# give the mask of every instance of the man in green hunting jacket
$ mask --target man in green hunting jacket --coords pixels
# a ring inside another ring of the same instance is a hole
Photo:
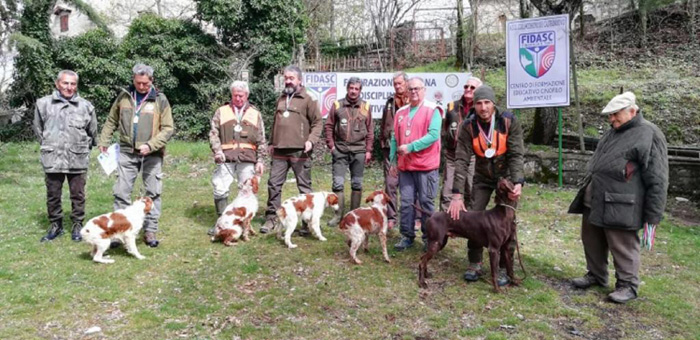
[[[153,68],[143,64],[138,64],[133,67],[133,85],[118,95],[110,111],[100,135],[99,144],[100,152],[106,152],[111,141],[113,132],[118,128],[120,152],[119,156],[118,177],[113,189],[115,199],[114,210],[124,208],[131,204],[131,193],[139,171],[141,172],[147,196],[153,199],[154,205],[144,222],[144,242],[151,247],[157,247],[159,243],[155,235],[158,230],[158,219],[161,213],[162,173],[162,165],[165,146],[174,133],[174,126],[170,104],[165,95],[157,90],[153,85]]]

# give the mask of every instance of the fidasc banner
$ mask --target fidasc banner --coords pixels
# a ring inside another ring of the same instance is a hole
[[[365,73],[304,73],[304,84],[308,92],[315,94],[321,108],[324,119],[336,99],[345,97],[347,82],[351,77],[359,77],[363,83],[361,98],[370,103],[373,118],[380,119],[387,99],[393,95],[395,91],[393,87],[393,73],[376,73],[369,72]],[[460,98],[463,94],[463,87],[471,74],[467,73],[408,73],[409,78],[416,76],[420,77],[424,80],[426,87],[426,94],[425,99],[437,103],[445,108],[449,102]],[[330,87],[334,80],[336,85]]]
[[[507,108],[555,107],[569,106],[570,102],[569,81],[569,45],[568,14],[564,15],[550,16],[521,20],[509,21],[506,26],[506,34],[507,104]]]

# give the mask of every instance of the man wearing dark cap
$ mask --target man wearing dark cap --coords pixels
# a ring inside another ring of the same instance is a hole
[[[582,187],[569,209],[569,213],[583,214],[581,234],[588,271],[585,275],[572,281],[575,287],[585,289],[595,285],[606,287],[608,283],[608,252],[612,253],[616,280],[616,290],[607,296],[612,302],[624,303],[637,297],[639,285],[640,247],[639,229],[644,227],[652,232],[662,219],[667,197],[668,175],[667,144],[664,136],[657,126],[643,118],[632,92],[627,92],[613,98],[603,110],[602,115],[607,116],[612,128],[603,134],[589,163]]]
[[[508,195],[511,200],[516,200],[520,197],[522,186],[524,182],[523,167],[524,150],[522,129],[520,123],[512,113],[500,110],[495,104],[495,93],[489,85],[482,85],[474,91],[473,102],[475,113],[466,119],[460,127],[455,154],[455,173],[451,201],[447,212],[457,220],[461,211],[466,211],[464,201],[468,202],[471,210],[482,211],[486,208],[499,178],[507,178],[515,184],[514,191]],[[481,264],[483,256],[483,247],[475,244],[470,239],[468,246],[469,267],[464,276],[466,281],[477,281],[481,273]],[[498,284],[502,286],[509,283],[509,279],[505,273],[505,259],[501,258]],[[472,156],[475,156],[475,169],[472,189],[466,179]],[[513,251],[515,244],[511,244],[509,251]]]
[[[324,128],[326,143],[332,155],[332,190],[338,196],[340,208],[333,219],[327,224],[332,227],[337,226],[344,213],[344,186],[345,174],[349,166],[351,174],[351,210],[359,207],[361,202],[364,165],[371,160],[372,147],[374,138],[374,126],[371,114],[369,103],[360,99],[362,83],[359,77],[353,77],[348,80],[347,91],[345,98],[335,102],[328,115]]]

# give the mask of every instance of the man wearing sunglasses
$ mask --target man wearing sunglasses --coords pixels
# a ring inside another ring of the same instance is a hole
[[[464,87],[464,93],[461,98],[448,104],[446,116],[443,122],[441,135],[442,141],[442,150],[445,162],[444,172],[442,182],[441,200],[440,211],[447,211],[452,197],[452,190],[455,167],[455,152],[459,128],[462,122],[472,115],[474,115],[473,106],[473,100],[474,92],[482,83],[481,79],[474,77],[470,77],[467,81]],[[474,170],[474,161],[472,157],[467,173],[467,182],[469,187],[471,187]]]

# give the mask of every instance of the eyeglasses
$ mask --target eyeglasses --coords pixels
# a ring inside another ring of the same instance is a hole
[[[471,85],[465,85],[464,88],[466,90],[470,89],[471,90],[475,90],[476,88],[475,86]]]
[[[407,90],[409,90],[409,92],[416,92],[423,89],[423,87],[411,87]]]

